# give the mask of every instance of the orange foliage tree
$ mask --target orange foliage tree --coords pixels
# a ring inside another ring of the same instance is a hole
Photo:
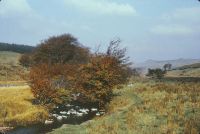
[[[127,82],[129,76],[127,72],[130,64],[127,61],[125,55],[125,49],[119,49],[118,44],[120,42],[116,41],[118,42],[111,42],[111,43],[106,54],[96,54],[91,57],[89,63],[83,65],[79,68],[79,72],[75,80],[75,93],[80,93],[79,101],[82,103],[90,104],[94,104],[100,108],[104,108],[106,104],[110,101],[113,95],[113,88],[118,85]]]
[[[36,49],[34,53],[33,58],[35,62],[30,70],[30,86],[33,93],[39,104],[50,106],[54,105],[64,104],[69,101],[72,94],[79,94],[75,100],[75,101],[88,106],[94,105],[100,108],[105,108],[105,106],[111,99],[113,95],[113,88],[118,85],[127,82],[129,76],[127,72],[129,65],[127,58],[125,55],[126,49],[119,49],[119,40],[111,42],[108,48],[107,53],[100,53],[90,54],[88,49],[79,45],[73,45],[78,41],[70,35],[61,35],[63,36],[53,37],[45,41]]]
[[[69,34],[62,34],[64,35],[50,37],[46,40],[45,40],[38,45],[32,55],[34,64],[46,63],[51,64],[59,63],[63,64],[70,63],[83,63],[87,62],[89,55],[89,49],[81,45],[76,38]]]
[[[89,52],[88,48],[84,47],[78,42],[76,38],[69,34],[62,34],[64,35],[50,37],[50,38],[44,41],[39,45],[36,48],[34,52],[30,54],[31,56],[32,62],[30,70],[30,86],[33,93],[38,103],[43,105],[60,104],[64,103],[70,99],[70,94],[72,87],[72,83],[75,76],[72,75],[76,74],[76,71],[79,66],[79,64],[87,62],[89,56]]]
[[[41,64],[38,66],[34,66],[30,71],[30,84],[31,90],[33,93],[39,104],[50,106],[66,103],[70,98],[69,99],[70,89],[71,89],[74,76],[75,68],[73,65],[53,64],[55,65]]]

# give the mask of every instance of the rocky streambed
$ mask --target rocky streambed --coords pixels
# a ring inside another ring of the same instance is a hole
[[[64,124],[68,124],[77,125],[82,123],[88,120],[90,120],[96,116],[100,116],[105,114],[105,111],[99,109],[95,107],[92,107],[88,108],[75,105],[66,104],[68,105],[57,107],[55,108],[50,115],[48,120],[47,120],[42,124],[38,124],[30,126],[24,127],[18,127],[14,129],[7,131],[6,134],[43,134],[49,132],[51,132],[53,129],[61,127]]]

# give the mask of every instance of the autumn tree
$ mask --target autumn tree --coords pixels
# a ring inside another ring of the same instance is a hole
[[[107,56],[112,57],[115,59],[118,64],[118,66],[119,66],[121,70],[119,71],[121,76],[120,78],[120,82],[123,83],[127,82],[128,78],[133,74],[131,73],[130,72],[130,67],[131,69],[130,65],[133,64],[129,61],[129,57],[126,56],[126,48],[120,48],[120,45],[121,41],[122,40],[119,39],[111,41],[107,49],[106,54]]]
[[[21,65],[25,67],[30,67],[32,63],[31,55],[29,54],[24,54],[20,57],[19,61],[20,65]]]
[[[80,64],[86,63],[90,54],[89,53],[89,49],[80,45],[76,38],[75,38],[69,34],[64,34],[64,35],[52,37],[42,42],[35,50],[31,55],[32,61],[32,65],[30,69],[30,86],[33,93],[39,104],[46,105],[55,104],[63,104],[70,96],[69,92],[71,91],[72,80],[75,76],[72,75],[76,74],[76,70],[78,70]]]
[[[50,66],[47,64],[40,64],[40,66],[35,66],[31,68],[30,73],[30,86],[34,96],[37,100],[38,104],[41,104],[47,106],[52,106],[60,104],[65,104],[70,98],[70,90],[72,86],[72,83],[74,76],[73,77],[75,70],[75,66],[71,65],[55,64]]]
[[[83,63],[87,62],[89,55],[89,49],[81,45],[76,38],[69,34],[62,34],[64,35],[50,37],[49,39],[45,40],[40,44],[36,47],[35,51],[33,54],[33,60],[34,64],[46,63],[51,64],[59,63],[63,64],[68,63]]]
[[[113,88],[118,85],[121,84],[125,83],[128,79],[129,75],[127,75],[128,60],[127,59],[125,55],[125,49],[119,49],[119,42],[114,42],[113,40],[109,46],[107,52],[102,54],[94,54],[90,59],[89,63],[85,64],[82,65],[79,69],[76,79],[75,86],[74,91],[75,89],[75,93],[80,93],[79,101],[82,103],[89,104],[94,104],[98,107],[100,108],[104,108],[106,104],[110,101],[113,96]]]
[[[71,101],[76,101],[81,105],[85,105],[89,106],[94,105],[100,108],[104,108],[106,104],[110,101],[113,95],[113,88],[118,85],[127,82],[129,75],[129,64],[128,59],[125,54],[126,50],[119,48],[119,40],[111,42],[106,52],[104,53],[100,53],[90,54],[88,49],[80,45],[76,39],[70,35],[61,35],[63,36],[52,37],[40,44],[36,49],[33,56],[35,62],[31,68],[30,73],[30,86],[33,93],[39,104],[46,105],[56,105],[63,104],[69,100],[72,94],[78,94],[77,98]]]

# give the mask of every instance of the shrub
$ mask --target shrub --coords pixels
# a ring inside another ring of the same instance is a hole
[[[117,46],[119,46],[119,41],[112,41],[109,46],[106,54],[96,54],[91,57],[89,63],[83,65],[79,68],[79,72],[76,78],[75,87],[75,89],[74,87],[76,93],[80,93],[79,101],[83,103],[90,104],[96,104],[98,107],[103,108],[111,99],[113,95],[113,88],[118,85],[125,83],[128,79],[130,75],[129,74],[129,63],[126,62],[128,61],[125,55],[125,49],[121,49]]]
[[[103,106],[108,102],[109,102],[112,96],[112,90],[114,86],[120,83],[120,81],[119,81],[121,76],[119,70],[120,72],[120,68],[114,58],[103,55],[99,55],[91,58],[90,62],[88,64],[82,65],[79,69],[79,73],[77,74],[75,88],[74,88],[76,93],[81,93],[80,102],[89,103],[93,103],[98,104],[99,107]]]
[[[30,71],[30,84],[31,90],[37,100],[37,103],[48,106],[50,107],[55,105],[62,104],[66,103],[70,99],[69,97],[70,91],[72,84],[75,66],[71,65],[56,64],[49,66],[51,65],[45,64],[40,64],[40,65],[32,67]]]
[[[33,54],[32,55],[34,64],[46,63],[51,64],[62,63],[60,64],[73,63],[83,63],[87,62],[89,56],[89,52],[88,48],[84,47],[80,44],[76,38],[69,34],[62,34],[64,35],[50,37],[50,38],[44,41],[36,47],[36,48]]]
[[[167,72],[162,70],[162,69],[156,68],[158,69],[148,69],[148,73],[147,76],[154,78],[160,79],[164,77],[164,74]]]
[[[125,56],[125,49],[119,49],[119,41],[112,41],[108,48],[107,53],[103,54],[98,53],[90,55],[88,49],[73,44],[78,42],[76,39],[69,35],[64,35],[57,37],[53,37],[47,40],[38,47],[35,52],[34,56],[36,64],[31,68],[30,75],[30,84],[33,93],[37,100],[39,104],[50,106],[54,105],[65,104],[65,102],[69,101],[71,95],[78,95],[71,101],[76,101],[80,104],[84,104],[94,105],[104,109],[105,104],[111,100],[113,93],[113,88],[118,85],[127,82],[130,75],[129,72],[130,72],[128,60]],[[42,65],[41,62],[45,62]]]
[[[30,54],[24,54],[20,57],[19,61],[22,66],[26,67],[30,67],[32,63],[31,56]]]

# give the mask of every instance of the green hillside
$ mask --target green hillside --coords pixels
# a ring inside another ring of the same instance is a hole
[[[22,55],[20,53],[5,51],[0,51],[0,64],[7,64],[12,65],[10,64],[14,65],[18,65],[20,56]]]
[[[29,53],[33,51],[34,47],[32,46],[24,45],[14,44],[4,43],[0,42],[0,51],[10,51],[20,53]]]
[[[200,63],[196,63],[194,64],[186,65],[176,68],[175,69],[168,72],[167,71],[167,76],[174,77],[200,77]]]
[[[15,52],[1,51],[0,52],[0,81],[17,81],[22,80],[21,76],[26,72],[26,69],[21,66],[20,64],[19,66],[19,59],[21,55],[21,54]]]
[[[185,69],[196,68],[200,68],[200,63],[194,63],[196,64],[185,65],[181,67],[176,68],[180,70]]]

